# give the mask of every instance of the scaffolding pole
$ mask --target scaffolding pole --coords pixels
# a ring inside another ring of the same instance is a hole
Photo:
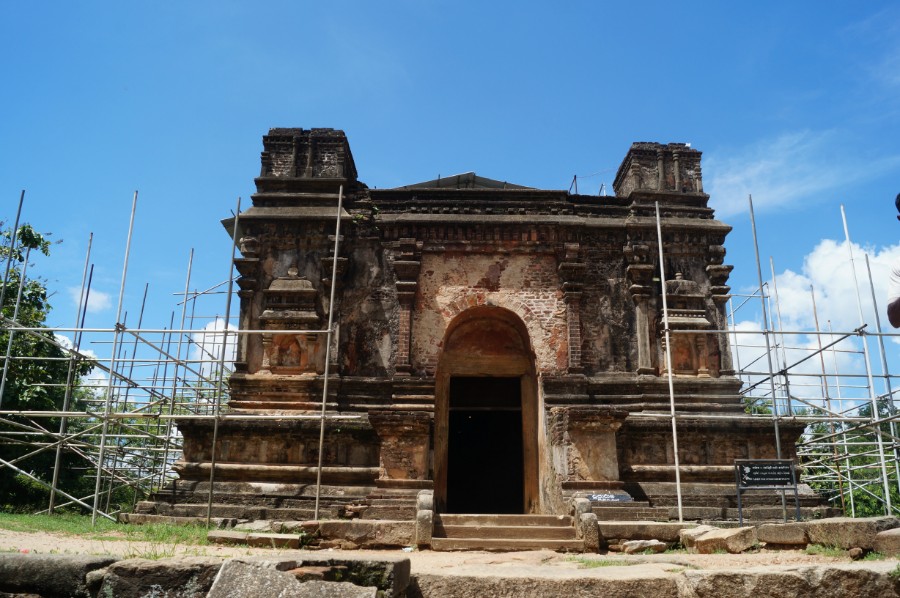
[[[865,325],[854,259],[845,210],[843,204],[840,207],[844,230],[850,258],[850,262],[856,295],[860,327]],[[885,495],[885,514],[890,515],[892,511],[889,482],[885,458],[882,434],[880,426],[876,426],[875,430],[880,458],[883,487]],[[877,402],[871,370],[867,339],[863,335],[862,342],[871,404],[873,420],[877,420],[879,416]]]
[[[318,458],[314,514],[314,520],[319,521],[321,485],[324,445],[325,424],[329,379],[334,320],[335,302],[335,293],[337,285],[337,276],[340,242],[340,231],[343,195],[343,184],[339,189],[335,230],[334,253],[333,253],[327,328],[325,362],[324,366],[320,429],[318,449]]]
[[[683,522],[683,515],[682,494],[679,461],[679,450],[677,432],[677,425],[671,352],[671,345],[664,260],[663,239],[658,201],[655,202],[656,224],[658,241],[659,263],[662,294],[665,343],[665,353],[668,387],[669,391],[671,426],[672,432],[678,518],[679,522]]]
[[[235,250],[238,238],[241,198],[238,197],[233,226],[233,231],[228,276],[228,291],[226,295],[226,310],[223,328],[223,337],[218,364],[218,380],[215,389],[214,420],[211,452],[209,486],[206,519],[206,526],[210,527],[213,500],[217,444],[221,402],[224,377],[224,365],[227,348],[228,331],[233,285],[234,262]]]

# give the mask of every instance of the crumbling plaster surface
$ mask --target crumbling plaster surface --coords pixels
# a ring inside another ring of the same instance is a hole
[[[563,301],[556,272],[556,257],[549,255],[525,255],[491,254],[487,255],[427,254],[423,256],[414,320],[411,357],[416,367],[429,369],[436,366],[445,332],[453,318],[466,309],[480,305],[493,305],[507,309],[521,318],[527,328],[535,355],[537,372],[556,375],[566,370],[568,350],[566,320],[566,307]]]
[[[391,370],[396,348],[392,333],[396,326],[399,310],[393,276],[380,242],[372,239],[363,238],[347,244],[345,251],[350,258],[341,291],[341,305],[340,324],[341,328],[340,349],[341,372],[365,376],[384,376]]]

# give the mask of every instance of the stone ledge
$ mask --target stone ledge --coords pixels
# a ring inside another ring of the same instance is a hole
[[[50,555],[7,553],[0,553],[0,591],[14,594],[31,593],[46,596],[88,595],[88,576],[95,571],[101,570],[117,561],[113,557],[62,555]]]
[[[844,549],[859,548],[870,550],[874,549],[876,535],[880,532],[900,527],[900,520],[895,517],[878,517],[862,518],[837,517],[807,522],[807,533],[810,543],[836,547]]]
[[[599,521],[598,525],[602,538],[609,538],[635,540],[658,540],[666,542],[674,542],[679,540],[679,532],[684,529],[696,527],[695,523],[639,521],[625,522]]]

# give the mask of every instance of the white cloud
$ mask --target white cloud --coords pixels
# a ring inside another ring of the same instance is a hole
[[[98,313],[111,308],[111,298],[110,294],[93,289],[91,289],[88,295],[87,311],[91,313]],[[81,288],[77,287],[69,287],[68,292],[73,302],[76,306],[79,304]]]
[[[199,369],[206,375],[215,370],[222,354],[222,349],[225,338],[225,321],[218,317],[213,321],[208,323],[202,331],[194,332],[192,336],[192,342],[191,359],[203,361]],[[234,360],[236,354],[237,340],[237,334],[228,334],[224,360],[228,368]],[[228,324],[228,331],[237,331],[237,327],[232,324]]]
[[[885,156],[878,158],[862,156],[842,139],[838,130],[819,132],[804,131],[785,133],[774,139],[762,140],[740,151],[718,154],[707,152],[704,162],[705,189],[710,195],[718,217],[726,218],[748,210],[747,195],[753,195],[754,209],[761,210],[787,207],[830,191],[834,193],[852,183],[875,177],[900,165],[900,155]]]
[[[820,325],[824,326],[825,320],[830,320],[836,330],[851,331],[860,325],[859,310],[857,296],[861,300],[864,320],[871,332],[875,331],[875,311],[866,263],[866,254],[869,260],[879,317],[884,323],[888,281],[891,264],[900,258],[900,244],[879,249],[852,244],[859,293],[857,294],[847,242],[824,239],[804,258],[801,274],[787,269],[776,278],[780,310],[785,328],[810,330],[814,328],[814,324],[810,286],[815,288]]]
[[[107,374],[98,367],[94,367],[88,374],[81,379],[82,386],[92,388],[96,391],[100,391],[106,389],[109,378]],[[55,332],[54,337],[56,341],[69,350],[74,346],[72,340],[67,336]],[[100,360],[96,352],[82,345],[79,352],[83,355],[98,362]]]
[[[775,300],[775,286],[768,280],[770,326],[778,330],[779,311],[781,318],[781,330],[815,332],[815,317],[810,286],[814,289],[820,331],[850,332],[860,326],[859,309],[847,243],[824,238],[804,259],[801,273],[788,270],[776,274],[777,304]],[[885,315],[887,288],[891,264],[900,258],[900,244],[877,249],[852,244],[864,324],[869,332],[876,332],[875,310],[865,257],[868,253],[878,312],[883,326],[889,328]],[[867,397],[865,388],[855,388],[866,384],[865,363],[859,338],[852,336],[825,353],[824,367],[829,379],[831,396],[836,398],[838,391],[833,377],[836,372],[842,376],[842,397]],[[772,354],[774,371],[778,371],[785,365],[791,365],[811,355],[819,346],[816,335],[785,335],[782,350],[780,336],[776,335],[769,340],[772,345],[779,344],[779,349]],[[765,373],[769,368],[765,355],[765,338],[761,335],[743,334],[738,337],[738,344],[753,345],[733,349],[737,367]],[[737,315],[736,329],[741,330],[760,330],[762,326],[758,300],[751,300]],[[790,379],[792,396],[821,396],[820,380],[796,375]],[[817,355],[790,371],[799,374],[822,374],[823,363]],[[867,342],[874,376],[881,373],[878,340],[874,336]],[[889,366],[896,370],[896,360],[889,346],[887,351]],[[839,337],[827,335],[821,335],[822,346],[828,345]],[[883,384],[876,380],[876,393],[883,393]],[[760,392],[769,390],[767,385]]]

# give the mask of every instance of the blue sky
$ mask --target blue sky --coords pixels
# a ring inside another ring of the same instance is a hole
[[[218,221],[230,214],[239,195],[248,203],[259,168],[260,136],[274,126],[339,127],[347,132],[361,179],[371,186],[388,187],[466,171],[531,186],[566,189],[577,173],[581,192],[610,188],[615,171],[632,141],[689,142],[704,153],[704,183],[719,216],[735,228],[726,243],[735,291],[757,284],[745,195],[754,194],[765,275],[772,255],[792,326],[810,327],[803,285],[816,283],[820,310],[844,327],[858,323],[838,251],[827,240],[843,241],[839,204],[845,204],[854,242],[870,249],[880,294],[889,261],[900,254],[893,199],[900,189],[900,7],[891,2],[644,2],[639,5],[619,2],[233,2],[5,2],[0,5],[0,218],[12,221],[20,190],[26,189],[24,219],[64,240],[51,257],[34,262],[56,292],[52,325],[70,325],[75,315],[69,290],[79,284],[88,234],[94,232],[95,292],[110,298],[89,315],[88,325],[113,325],[132,193],[140,190],[125,305],[134,315],[147,282],[150,300],[144,326],[167,327],[176,292],[182,289],[189,248],[196,248],[194,285],[201,290],[226,278],[230,241]]]

